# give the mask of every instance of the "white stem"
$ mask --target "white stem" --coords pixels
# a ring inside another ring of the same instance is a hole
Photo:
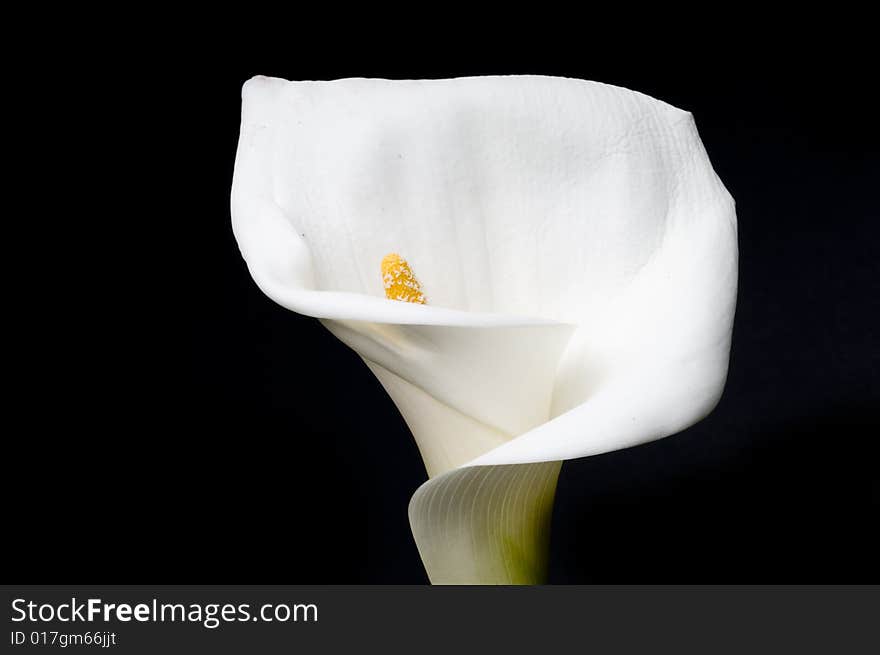
[[[561,461],[538,463],[468,467],[454,470],[428,481],[417,490],[410,502],[409,509],[411,528],[423,562],[432,584],[539,584],[546,581],[550,527],[554,497]]]

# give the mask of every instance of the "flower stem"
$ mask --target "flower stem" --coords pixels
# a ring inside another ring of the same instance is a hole
[[[432,584],[539,584],[546,581],[551,515],[561,461],[535,463],[468,467],[454,470],[430,480],[421,486],[410,501],[409,514],[413,535]]]

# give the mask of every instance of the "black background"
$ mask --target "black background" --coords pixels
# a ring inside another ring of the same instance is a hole
[[[683,433],[642,447],[565,463],[560,479],[553,522],[550,583],[817,583],[878,582],[878,371],[877,306],[878,133],[869,48],[857,38],[833,48],[818,36],[791,46],[766,35],[641,42],[628,32],[615,32],[599,46],[594,38],[530,40],[522,33],[497,35],[498,42],[453,33],[341,39],[325,26],[298,25],[289,38],[272,48],[235,39],[207,46],[193,33],[169,51],[159,37],[137,59],[144,76],[106,74],[116,121],[103,131],[122,153],[103,161],[118,188],[93,179],[72,195],[65,234],[88,242],[54,281],[56,293],[32,300],[50,316],[32,327],[47,346],[30,352],[32,363],[21,385],[34,404],[6,463],[14,568],[28,580],[181,583],[426,583],[407,521],[407,502],[425,475],[416,446],[392,403],[360,360],[315,321],[286,311],[261,294],[249,277],[230,230],[229,192],[238,133],[241,83],[256,73],[296,79],[443,77],[495,73],[541,73],[586,78],[636,89],[692,112],[714,167],[738,203],[740,284],[728,385],[714,414]],[[68,172],[88,166],[96,154],[78,149]]]

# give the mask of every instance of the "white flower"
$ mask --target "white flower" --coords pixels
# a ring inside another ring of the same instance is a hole
[[[393,399],[414,435],[431,478],[412,497],[409,516],[420,552],[432,582],[535,582],[544,574],[547,531],[559,461],[627,447],[676,433],[704,417],[718,401],[725,381],[736,293],[737,261],[735,205],[710,165],[690,114],[642,94],[607,85],[571,79],[513,76],[414,81],[356,79],[298,83],[258,76],[244,85],[240,139],[231,196],[234,233],[254,280],[271,299],[294,311],[318,318],[366,361]],[[420,282],[427,305],[387,300],[380,262],[388,253],[402,253]]]

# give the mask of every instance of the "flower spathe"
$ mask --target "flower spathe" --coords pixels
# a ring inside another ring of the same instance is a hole
[[[318,318],[364,359],[397,405],[415,437],[431,478],[413,497],[409,516],[424,563],[433,582],[535,582],[542,576],[548,514],[560,460],[619,449],[678,432],[709,413],[720,396],[726,375],[737,278],[736,222],[733,201],[713,171],[690,114],[636,92],[592,82],[549,77],[515,76],[413,81],[352,79],[329,82],[295,82],[257,77],[243,88],[242,124],[232,191],[233,229],[250,272],[265,294],[289,309]],[[387,300],[380,264],[388,253],[404,254],[429,298],[427,304]]]

